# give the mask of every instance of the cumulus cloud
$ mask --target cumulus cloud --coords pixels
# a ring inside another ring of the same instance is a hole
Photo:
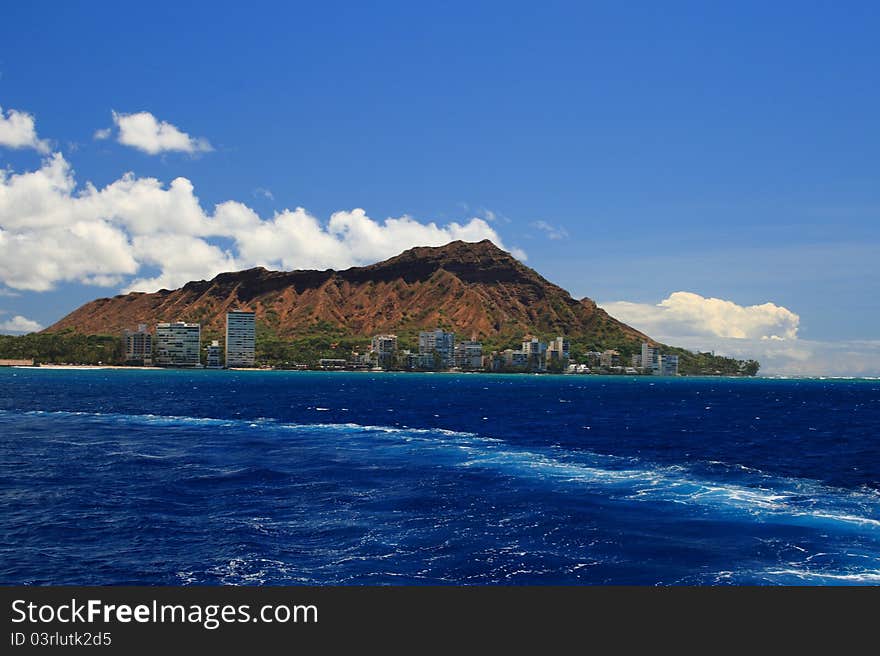
[[[36,132],[34,115],[19,110],[11,109],[4,113],[2,106],[0,106],[0,146],[17,149],[24,148],[32,148],[44,154],[49,152],[49,145],[47,141],[39,139]]]
[[[531,226],[544,232],[547,238],[553,240],[561,240],[569,236],[567,230],[561,226],[555,226],[543,220],[539,220],[531,223]]]
[[[0,321],[0,332],[9,333],[28,333],[41,330],[43,326],[37,322],[20,315],[16,315],[11,318],[4,321]]]
[[[760,374],[774,376],[880,376],[880,340],[863,340],[827,341],[796,339],[748,339],[718,338],[708,339],[704,337],[687,336],[683,337],[658,337],[661,341],[697,351],[712,351],[719,355],[744,359],[757,359],[761,364]]]
[[[166,121],[160,121],[151,113],[145,111],[127,114],[115,112],[112,113],[114,123],[118,130],[117,142],[153,155],[165,152],[183,152],[192,154],[214,150],[208,139],[193,137]],[[98,129],[94,135],[95,139],[105,139],[110,137],[112,128]]]
[[[265,219],[244,203],[226,200],[207,212],[201,205],[191,181],[180,176],[166,185],[154,178],[141,178],[129,173],[101,188],[89,183],[78,186],[72,168],[60,153],[47,157],[38,170],[16,173],[0,170],[0,280],[9,288],[38,291],[48,290],[64,280],[104,286],[122,286],[125,290],[152,291],[162,288],[175,288],[191,280],[210,278],[221,272],[256,266],[286,269],[313,268],[342,268],[371,263],[394,255],[413,246],[445,244],[453,240],[478,241],[486,238],[505,248],[497,232],[482,218],[440,225],[433,222],[421,222],[407,216],[375,221],[361,209],[336,212],[325,223],[302,208],[282,210]],[[524,259],[526,255],[514,248],[514,254]]]
[[[175,289],[192,280],[210,278],[222,272],[235,270],[239,267],[234,256],[201,238],[183,234],[157,234],[135,236],[132,243],[133,257],[142,264],[151,265],[161,270],[158,276],[136,279],[127,286],[126,291],[155,291],[159,289]]]
[[[738,339],[796,339],[800,317],[786,308],[769,302],[760,305],[742,306],[732,301],[715,298],[707,298],[691,292],[677,291],[657,304],[644,304],[621,301],[602,304],[603,308],[617,318],[651,335],[684,336],[703,336]]]
[[[789,309],[772,303],[744,306],[729,300],[706,298],[695,293],[678,291],[656,304],[649,304],[620,301],[600,304],[610,314],[664,343],[693,350],[742,359],[757,359],[761,364],[761,373],[765,375],[809,376],[880,376],[880,341],[867,340],[831,342],[799,339],[798,334],[800,316]]]

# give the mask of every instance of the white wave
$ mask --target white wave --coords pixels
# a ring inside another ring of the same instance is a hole
[[[880,571],[875,570],[869,571],[840,573],[842,572],[828,572],[790,568],[784,569],[769,570],[763,573],[769,576],[791,576],[803,579],[818,579],[830,581],[839,581],[851,583],[860,583],[873,584],[880,583]]]
[[[416,428],[350,423],[289,423],[272,418],[244,419],[224,419],[188,416],[33,410],[25,414],[83,416],[104,420],[158,424],[186,424],[203,426],[279,428],[307,434],[319,431],[345,435],[347,439],[359,436],[382,439],[396,448],[417,449],[423,457],[430,453],[443,455],[445,465],[492,469],[504,474],[537,477],[564,484],[593,486],[622,500],[662,502],[730,510],[779,522],[812,524],[830,522],[860,529],[880,530],[880,505],[877,494],[825,486],[815,481],[773,477],[757,470],[741,467],[741,474],[755,481],[752,485],[709,480],[695,475],[683,467],[675,465],[655,466],[628,458],[578,451],[565,458],[556,457],[551,446],[546,449],[517,448],[502,440],[466,432],[435,428]]]

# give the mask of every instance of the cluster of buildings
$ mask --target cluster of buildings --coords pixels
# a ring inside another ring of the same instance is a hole
[[[408,349],[399,349],[397,336],[393,334],[380,334],[372,338],[369,351],[362,354],[355,351],[349,361],[341,361],[346,368],[400,369],[405,370],[445,370],[456,369],[466,371],[476,371],[484,369],[482,343],[475,341],[465,341],[456,343],[455,333],[439,329],[431,331],[423,331],[419,333],[418,350],[414,352]],[[329,364],[337,361],[322,360],[321,365]]]
[[[662,354],[659,349],[643,342],[640,354],[634,354],[632,357],[632,366],[646,373],[665,376],[678,376],[679,358],[677,355],[666,354]]]
[[[439,371],[447,370],[503,372],[559,372],[573,374],[608,373],[678,376],[678,356],[664,354],[646,342],[627,364],[620,353],[614,349],[586,352],[579,363],[571,362],[569,338],[559,336],[548,342],[527,335],[518,349],[507,349],[484,354],[482,342],[472,340],[457,342],[454,332],[438,329],[419,332],[417,350],[401,349],[396,334],[380,334],[373,337],[366,353],[353,352],[350,358],[322,358],[318,364],[321,369],[353,369]],[[183,322],[157,323],[152,334],[144,323],[135,331],[124,331],[125,358],[127,362],[146,366],[228,368],[251,367],[255,366],[255,314],[249,311],[235,310],[226,313],[226,332],[224,349],[217,340],[202,348],[200,324]]]
[[[559,336],[550,342],[542,342],[538,338],[527,336],[523,341],[520,349],[506,349],[502,351],[492,352],[485,363],[485,370],[498,372],[505,371],[519,371],[542,372],[550,370],[562,371],[568,363],[570,356],[570,344],[567,338]]]
[[[144,366],[206,368],[218,368],[253,367],[255,363],[255,316],[253,312],[242,310],[234,310],[226,313],[225,362],[222,357],[219,341],[214,339],[205,349],[205,363],[202,363],[201,328],[200,323],[177,322],[156,324],[154,333],[150,333],[146,324],[139,325],[137,331],[124,331],[125,360],[130,363],[140,363]]]
[[[679,356],[670,354],[663,355],[659,349],[647,343],[642,343],[641,352],[632,355],[628,364],[618,350],[610,349],[601,352],[591,351],[584,354],[582,364],[568,364],[567,373],[585,374],[594,373],[608,373],[638,375],[648,375],[679,376]]]
[[[318,363],[322,369],[366,369],[491,371],[496,372],[545,372],[550,371],[574,374],[607,373],[678,376],[678,355],[662,355],[656,347],[643,343],[641,353],[633,355],[630,362],[624,364],[623,357],[617,350],[585,353],[582,363],[571,363],[569,338],[559,336],[548,342],[529,336],[524,339],[519,349],[505,349],[484,355],[482,343],[473,340],[456,342],[455,333],[439,329],[419,332],[418,351],[399,349],[397,336],[393,334],[380,334],[372,338],[370,348],[366,353],[354,352],[349,360],[324,358]]]

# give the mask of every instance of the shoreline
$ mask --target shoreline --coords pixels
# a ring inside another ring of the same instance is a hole
[[[854,380],[876,381],[880,380],[880,376],[846,376],[804,375],[800,376],[782,375],[735,376],[731,375],[695,375],[661,376],[638,374],[577,374],[538,372],[445,371],[332,370],[312,369],[238,368],[240,367],[226,369],[154,367],[115,365],[70,365],[44,364],[42,365],[16,365],[0,367],[0,370],[7,369],[47,370],[56,371],[95,371],[102,370],[195,372],[201,371],[269,372],[273,373],[378,374],[423,374],[517,376],[561,376],[574,379],[607,378],[616,378],[658,380],[712,379],[741,380]]]

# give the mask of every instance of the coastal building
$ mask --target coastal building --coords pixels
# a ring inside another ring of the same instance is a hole
[[[640,367],[650,373],[659,374],[660,364],[660,350],[647,343],[642,343],[641,352]]]
[[[464,341],[455,345],[454,350],[454,366],[462,370],[477,370],[482,368],[482,343],[475,341]]]
[[[568,366],[568,362],[571,348],[571,345],[566,337],[561,335],[555,339],[551,340],[547,347],[547,351],[546,366],[556,371],[561,371]]]
[[[125,360],[128,363],[141,364],[149,367],[152,363],[152,336],[149,332],[146,324],[139,324],[136,331],[124,330],[124,338]]]
[[[642,346],[640,360],[640,367],[642,371],[653,375],[670,376],[678,376],[679,358],[677,355],[668,355],[662,354],[659,348],[652,346],[647,343],[643,343]],[[636,366],[634,357],[633,366]]]
[[[447,369],[453,366],[454,360],[455,332],[448,332],[438,328],[433,331],[422,331],[419,335],[419,353],[422,355],[432,355],[434,364],[432,368]]]
[[[584,354],[585,364],[589,367],[595,368],[601,366],[601,359],[602,353],[597,351],[589,351]]]
[[[352,351],[349,361],[349,367],[353,369],[366,369],[372,367],[372,353],[368,352],[362,354],[357,351]]]
[[[345,369],[347,365],[347,361],[343,358],[321,358],[319,361],[319,366],[321,369],[334,370],[340,370]]]
[[[206,347],[206,368],[213,369],[221,369],[221,357],[219,341],[217,340],[213,340],[210,345]]]
[[[390,368],[394,366],[397,357],[398,341],[397,336],[392,334],[381,334],[373,337],[371,341],[371,351],[375,365],[384,369]]]
[[[600,355],[600,366],[610,369],[616,367],[620,367],[620,354],[617,350],[609,349],[604,351]]]
[[[398,354],[398,362],[400,367],[404,369],[410,370],[418,368],[418,353],[414,353],[407,348]]]
[[[542,371],[546,369],[547,343],[541,341],[535,337],[527,336],[522,344],[522,351],[525,355],[528,362],[527,367],[533,371]]]
[[[570,357],[570,342],[565,336],[558,336],[548,344],[546,356],[547,365],[555,364],[563,367],[566,366]]]
[[[636,353],[631,356],[631,366],[636,369],[640,369],[641,367],[642,357],[640,353]]]
[[[521,350],[506,349],[502,353],[504,367],[510,369],[527,369],[529,366],[529,354]]]
[[[157,323],[155,334],[154,363],[159,366],[182,367],[200,367],[200,323],[173,322],[175,323]]]
[[[665,376],[678,376],[679,360],[679,356],[675,355],[662,355],[660,359],[660,375]]]
[[[225,347],[227,368],[236,367],[253,367],[255,362],[255,312],[240,310],[228,311],[226,317],[226,336]]]

